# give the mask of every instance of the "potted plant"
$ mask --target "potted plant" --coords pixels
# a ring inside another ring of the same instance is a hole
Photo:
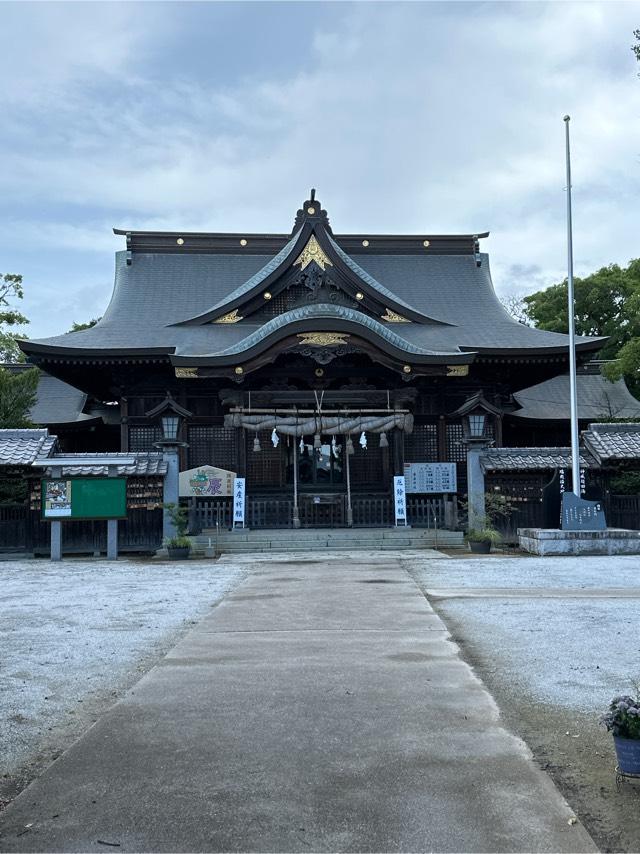
[[[501,536],[498,531],[486,523],[482,528],[471,528],[467,533],[467,539],[471,552],[481,554],[488,554],[491,550],[492,544],[498,544],[501,540]]]
[[[168,554],[171,559],[188,559],[191,549],[191,540],[186,535],[188,527],[188,509],[175,503],[167,503],[163,505],[167,511],[176,532],[174,536],[165,539],[165,544]]]
[[[601,721],[606,727],[608,731],[612,732],[619,770],[625,774],[640,775],[640,684],[634,684],[635,692],[635,697],[627,695],[620,695],[613,698],[606,713],[601,717]]]

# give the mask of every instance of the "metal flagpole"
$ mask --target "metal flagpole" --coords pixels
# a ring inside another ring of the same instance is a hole
[[[580,470],[578,424],[576,369],[574,286],[573,277],[572,219],[571,186],[570,138],[569,131],[570,116],[564,116],[565,127],[566,151],[567,233],[568,271],[567,279],[568,285],[569,358],[570,380],[571,455],[572,461],[572,489],[575,496],[580,497]]]

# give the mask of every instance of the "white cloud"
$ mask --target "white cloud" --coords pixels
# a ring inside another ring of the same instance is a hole
[[[18,37],[5,60],[5,75],[15,82],[7,111],[1,190],[4,198],[17,200],[16,229],[36,252],[46,244],[99,253],[106,270],[111,271],[113,243],[105,223],[142,228],[287,231],[308,188],[315,185],[337,231],[406,232],[493,231],[488,243],[498,290],[534,289],[564,276],[564,112],[572,114],[577,268],[580,272],[637,255],[639,159],[637,140],[640,88],[630,48],[636,15],[631,3],[320,4],[309,39],[310,52],[287,72],[257,73],[249,52],[241,78],[191,73],[170,51],[181,4],[67,4],[40,16],[32,6],[33,47],[27,50]],[[42,316],[34,303],[32,332],[53,333],[45,296],[38,294]],[[182,32],[181,52],[189,51],[189,28]],[[294,22],[297,4],[286,4]],[[25,74],[15,67],[20,54]]]

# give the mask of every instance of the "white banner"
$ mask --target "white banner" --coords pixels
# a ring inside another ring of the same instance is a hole
[[[234,481],[233,490],[233,524],[234,528],[238,524],[244,528],[245,518],[245,478],[240,478],[236,477]]]
[[[406,486],[404,476],[394,476],[394,494],[395,516],[395,526],[407,526],[406,503]]]

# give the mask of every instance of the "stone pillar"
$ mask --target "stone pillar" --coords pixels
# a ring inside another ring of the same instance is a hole
[[[179,504],[179,458],[177,445],[164,445],[162,449],[163,459],[167,466],[167,473],[164,479],[163,490],[163,503]],[[169,516],[168,512],[165,507],[163,511],[163,537],[170,538],[176,535],[176,529]]]
[[[467,480],[468,502],[468,529],[486,527],[485,490],[485,480],[480,461],[482,455],[489,443],[487,439],[467,439]]]

